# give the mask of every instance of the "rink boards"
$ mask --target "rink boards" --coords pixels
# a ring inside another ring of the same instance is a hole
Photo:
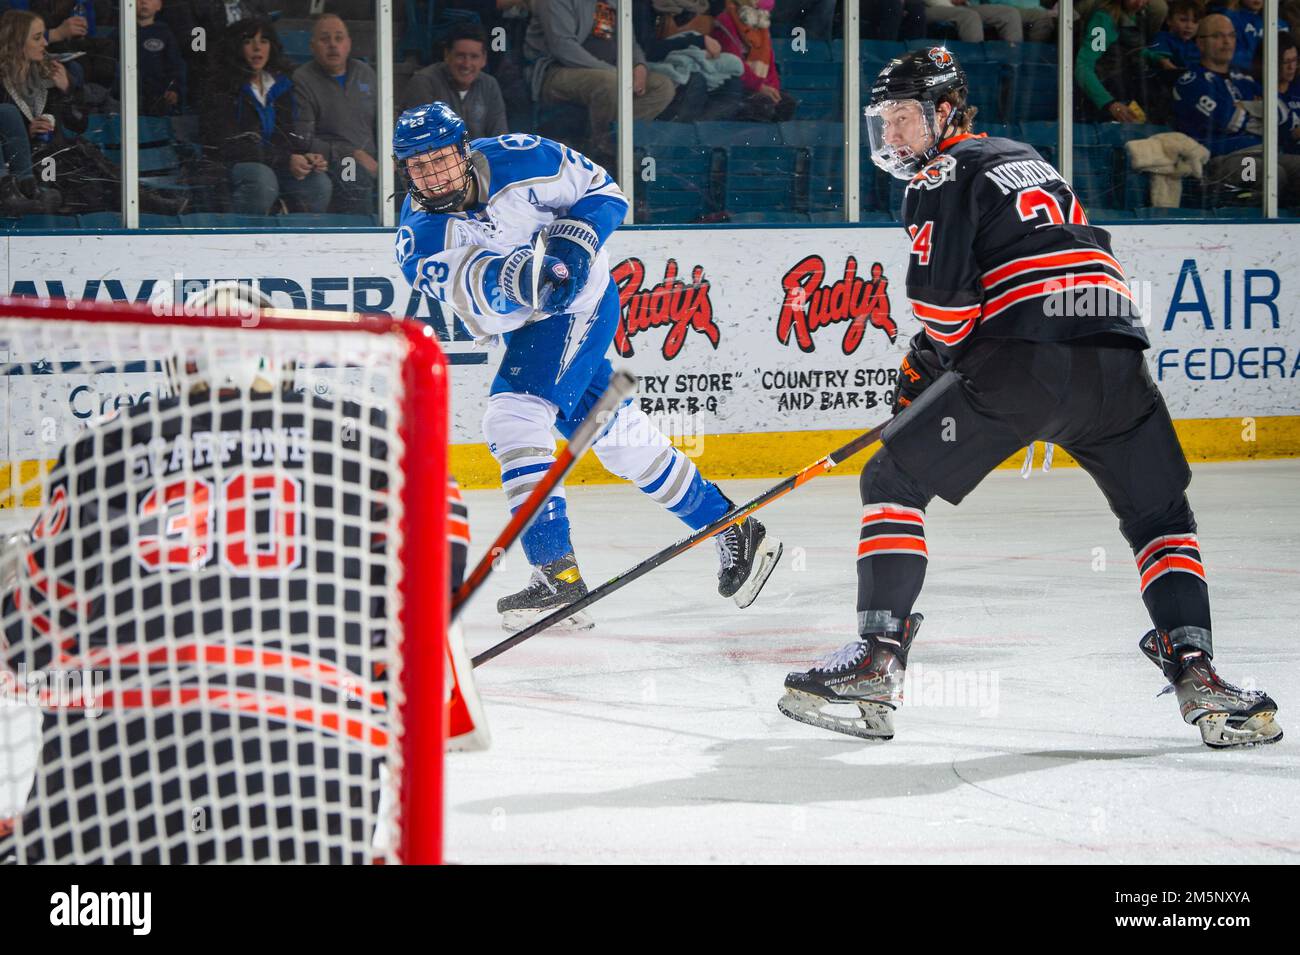
[[[754,477],[783,474],[806,463],[887,415],[895,371],[916,323],[903,290],[910,244],[899,227],[745,228],[720,229],[629,229],[615,234],[607,247],[623,310],[611,358],[639,375],[641,406],[713,475]],[[1190,457],[1203,460],[1300,455],[1300,303],[1299,223],[1185,223],[1112,227],[1113,247],[1145,316],[1152,343],[1147,360],[1167,399]],[[479,439],[479,419],[502,349],[479,349],[464,328],[432,301],[411,292],[393,258],[391,232],[373,230],[303,234],[242,232],[8,236],[0,262],[7,292],[79,299],[162,302],[219,279],[253,281],[278,304],[315,310],[385,312],[432,323],[453,365],[453,469],[466,485],[495,484],[498,470]],[[157,386],[151,356],[141,356],[140,370],[94,379],[62,373],[54,354],[36,406],[7,382],[0,396],[4,458],[31,473],[42,456],[30,422],[56,420],[61,433],[83,427],[100,412],[144,400]],[[572,480],[607,480],[596,462],[580,464]]]

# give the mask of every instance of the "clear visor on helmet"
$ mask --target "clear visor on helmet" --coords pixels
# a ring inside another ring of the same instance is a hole
[[[872,160],[880,168],[900,179],[910,179],[923,167],[925,154],[938,142],[939,133],[934,105],[927,101],[907,99],[903,100],[890,100],[868,106],[864,109]]]
[[[470,171],[468,158],[464,150],[457,144],[409,157],[404,162],[404,169],[415,189],[421,196],[433,202],[462,194],[468,189]]]

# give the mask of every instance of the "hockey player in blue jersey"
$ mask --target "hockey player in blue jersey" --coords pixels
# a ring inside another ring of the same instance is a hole
[[[605,170],[571,148],[536,135],[513,134],[470,141],[460,118],[446,104],[434,103],[406,110],[396,121],[393,156],[407,189],[396,239],[396,257],[412,287],[450,307],[477,338],[503,337],[507,349],[490,389],[482,424],[485,439],[500,468],[510,510],[519,508],[554,460],[556,430],[569,438],[606,387],[613,369],[606,355],[617,328],[620,306],[604,243],[626,216],[627,200]],[[734,506],[716,485],[706,479],[632,401],[621,407],[592,449],[605,468],[628,480],[695,530],[726,514]],[[497,602],[506,630],[516,630],[587,593],[572,546],[563,487],[555,490],[522,540],[525,554],[534,571],[529,586]],[[745,608],[754,600],[779,559],[782,549],[758,521],[748,518],[715,537],[719,559],[719,593]],[[583,611],[565,622],[573,629],[593,626]]]

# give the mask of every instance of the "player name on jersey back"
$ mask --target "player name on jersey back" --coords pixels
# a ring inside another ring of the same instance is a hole
[[[196,431],[189,435],[179,434],[171,438],[156,436],[143,445],[132,445],[128,451],[133,473],[138,477],[202,467],[215,464],[230,464],[237,454],[241,462],[249,464],[264,464],[306,462],[307,456],[307,433],[303,426],[282,426],[215,431]]]
[[[1017,160],[1000,164],[985,170],[983,174],[998,187],[1003,195],[1008,195],[1021,189],[1054,181],[1065,182],[1064,177],[1047,162],[1040,160]]]

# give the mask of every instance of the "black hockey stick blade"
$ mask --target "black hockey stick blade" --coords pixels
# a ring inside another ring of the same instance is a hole
[[[638,579],[642,576],[713,536],[806,482],[825,473],[878,440],[889,422],[886,421],[763,492],[748,502],[738,506],[716,521],[669,546],[588,592],[584,597],[555,611],[472,658],[473,667],[477,667]]]

